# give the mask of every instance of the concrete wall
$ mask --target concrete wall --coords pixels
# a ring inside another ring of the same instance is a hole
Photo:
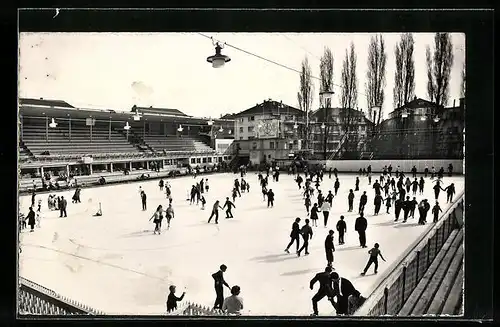
[[[415,165],[418,172],[423,172],[426,165],[429,167],[429,171],[434,166],[437,172],[442,166],[445,170],[445,173],[447,173],[448,164],[452,163],[454,173],[464,174],[464,160],[448,160],[444,159],[442,160],[326,160],[326,168],[337,168],[339,172],[357,172],[361,168],[365,168],[371,165],[373,172],[381,172],[384,166],[391,164],[394,172],[397,166],[400,165],[400,171],[406,172],[410,172],[412,167]],[[310,163],[315,164],[313,163],[321,164],[325,163],[325,161],[315,161]]]

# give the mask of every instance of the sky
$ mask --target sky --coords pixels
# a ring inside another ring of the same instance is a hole
[[[197,33],[19,33],[19,96],[25,98],[40,98],[65,101],[77,107],[111,109],[118,111],[129,111],[133,105],[163,108],[175,108],[195,117],[218,117],[222,114],[243,111],[267,99],[279,101],[298,108],[299,73],[284,68],[227,46],[221,52],[232,59],[222,68],[214,69],[205,59],[215,53],[213,42]],[[368,45],[373,33],[225,33],[203,32],[207,36],[300,71],[302,60],[307,56],[314,76],[319,77],[319,63],[325,47],[330,47],[334,58],[334,83],[340,85],[340,72],[345,54],[351,42],[355,45],[357,55],[358,107],[367,112],[365,89],[368,52]],[[414,33],[415,47],[414,53],[415,69],[415,95],[427,100],[427,72],[425,54],[427,44],[434,49],[434,33]],[[452,33],[454,62],[451,72],[449,105],[460,98],[461,72],[465,58],[465,34]],[[383,33],[387,51],[385,101],[383,106],[384,116],[393,110],[393,90],[395,65],[394,48],[400,37],[400,33]],[[319,80],[313,79],[315,90],[312,108],[319,108]],[[338,106],[341,88],[335,86],[332,106]]]

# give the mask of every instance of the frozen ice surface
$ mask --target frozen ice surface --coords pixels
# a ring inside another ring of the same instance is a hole
[[[347,192],[354,187],[355,175],[339,175],[340,187],[338,196],[334,198],[327,229],[323,227],[321,213],[310,244],[310,255],[297,257],[292,246],[290,255],[284,252],[295,217],[306,218],[302,196],[291,176],[282,174],[278,183],[269,178],[270,186],[276,195],[274,208],[268,208],[263,200],[256,173],[251,172],[245,178],[250,184],[250,192],[235,200],[234,219],[226,220],[224,211],[220,211],[219,224],[206,224],[216,198],[223,204],[226,196],[230,196],[232,183],[240,175],[226,174],[200,176],[195,179],[209,178],[210,192],[204,194],[208,204],[204,211],[186,201],[187,191],[195,181],[192,177],[169,179],[172,186],[175,215],[170,230],[166,230],[166,220],[161,235],[153,235],[153,223],[148,220],[159,204],[167,205],[164,193],[159,191],[158,180],[108,186],[82,190],[80,204],[71,204],[72,191],[60,192],[68,201],[68,218],[59,218],[59,212],[47,210],[47,194],[41,195],[43,216],[40,228],[31,233],[25,231],[21,234],[22,252],[19,259],[20,275],[66,296],[110,314],[161,314],[165,312],[165,304],[169,285],[176,284],[178,296],[186,289],[186,300],[212,307],[215,299],[212,275],[223,263],[229,267],[224,277],[230,286],[240,285],[245,307],[244,315],[308,315],[312,312],[311,299],[317,290],[318,285],[311,291],[308,283],[315,273],[323,271],[326,264],[324,241],[329,229],[333,229],[341,214],[345,215],[348,231],[344,245],[337,245],[337,232],[334,236],[336,248],[334,266],[339,274],[351,280],[356,288],[365,296],[392,262],[416,240],[426,228],[411,219],[406,223],[394,223],[393,206],[390,215],[386,215],[383,204],[380,216],[373,216],[373,190],[366,177],[361,177],[360,190],[356,195],[354,206],[355,212],[363,190],[367,190],[368,202],[365,212],[368,222],[366,250],[361,248],[353,225],[358,213],[347,213]],[[373,275],[373,265],[365,277],[359,276],[368,258],[367,250],[376,242],[380,243],[380,248],[387,262],[379,261],[379,275]],[[428,198],[432,207],[434,200],[431,181],[427,177],[424,196],[417,196],[417,200]],[[454,181],[458,193],[464,188],[464,177],[445,178],[443,188]],[[138,189],[141,185],[147,194],[148,211],[142,211]],[[325,298],[319,305],[320,314],[327,315],[335,312]],[[26,214],[32,197],[23,195],[20,199],[20,210]],[[333,180],[326,173],[321,189],[325,192],[333,188]],[[441,192],[439,201],[444,212],[447,208],[445,192]],[[93,217],[100,201],[102,205],[103,217]],[[231,293],[225,287],[224,297]]]

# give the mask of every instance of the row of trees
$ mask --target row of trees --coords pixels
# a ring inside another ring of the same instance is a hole
[[[453,63],[453,47],[450,33],[435,33],[435,41],[434,52],[427,46],[426,51],[427,73],[428,78],[427,91],[429,100],[436,103],[438,109],[447,104],[449,97],[449,90],[450,74]],[[365,92],[368,108],[368,115],[377,126],[380,122],[383,114],[382,109],[385,100],[384,93],[386,85],[386,70],[387,54],[383,35],[376,35],[371,38],[368,50],[368,65],[366,75]],[[395,47],[394,51],[396,67],[394,78],[393,103],[395,107],[399,107],[411,101],[415,95],[415,69],[413,56],[414,48],[414,41],[412,33],[404,33]],[[346,49],[341,72],[341,81],[340,104],[342,108],[356,108],[358,96],[358,80],[356,72],[357,58],[354,44],[351,42],[350,49]],[[311,69],[307,57],[302,61],[300,79],[300,88],[297,96],[300,109],[308,115],[311,109],[314,92]],[[320,61],[320,83],[321,91],[333,91],[334,81],[333,63],[334,59],[330,49],[326,46]],[[355,119],[350,109],[341,113],[341,122],[343,129],[348,135]],[[465,93],[465,63],[462,72],[462,97]],[[327,99],[322,105],[327,108],[331,107],[331,102]],[[375,107],[380,109],[372,112]]]

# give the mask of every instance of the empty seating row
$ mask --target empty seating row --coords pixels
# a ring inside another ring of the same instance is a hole
[[[400,316],[420,316],[428,314],[433,315],[447,314],[452,315],[460,314],[461,305],[463,278],[463,260],[464,256],[463,243],[463,229],[451,231],[452,232],[426,272],[422,278],[408,298],[398,314]]]

